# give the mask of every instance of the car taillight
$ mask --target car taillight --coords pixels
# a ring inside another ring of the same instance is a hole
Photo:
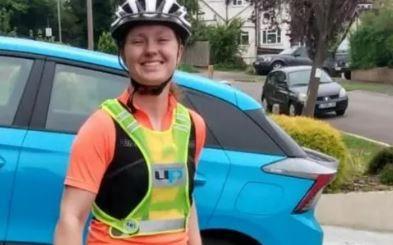
[[[296,213],[302,213],[314,207],[320,196],[323,190],[334,178],[337,172],[338,163],[336,159],[321,153],[305,148],[307,156],[306,158],[288,158],[283,160],[263,167],[264,172],[283,175],[294,177],[305,178],[314,180],[314,183],[297,205],[293,212]]]
[[[300,202],[294,210],[293,212],[296,213],[303,213],[314,207],[319,199],[319,198],[322,193],[323,189],[334,179],[335,175],[336,174],[321,174],[323,175],[319,175],[313,185]]]

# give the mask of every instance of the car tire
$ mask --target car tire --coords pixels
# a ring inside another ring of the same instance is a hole
[[[263,99],[261,99],[263,107],[264,107],[265,111],[270,112],[272,111],[272,105],[269,104],[267,100],[263,95],[262,98]]]
[[[272,63],[272,70],[278,69],[284,66],[284,63],[280,61],[276,61]]]
[[[207,238],[203,238],[203,245],[236,245],[241,244],[232,241],[223,239],[224,238],[210,237],[205,237]]]
[[[344,78],[348,80],[351,80],[351,71],[345,71],[344,74]]]
[[[300,108],[296,106],[293,102],[290,102],[288,108],[288,115],[291,116],[297,116],[301,114]]]
[[[336,115],[339,116],[343,116],[344,115],[346,110],[336,110]]]

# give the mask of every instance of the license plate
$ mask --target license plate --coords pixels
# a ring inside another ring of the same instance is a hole
[[[322,109],[334,107],[336,106],[336,102],[331,102],[327,103],[321,104],[320,103],[319,108]]]

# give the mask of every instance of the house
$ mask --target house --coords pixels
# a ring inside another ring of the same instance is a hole
[[[272,28],[268,23],[268,19],[269,17],[267,13],[262,13],[259,26],[257,28],[252,19],[253,18],[254,6],[249,1],[243,0],[199,0],[199,5],[200,11],[198,17],[199,20],[203,20],[207,25],[222,24],[235,18],[239,18],[244,21],[240,41],[242,50],[241,55],[243,59],[246,63],[251,64],[256,58],[257,54],[270,53],[277,53],[286,48],[291,46],[289,38],[286,34],[289,28],[287,24],[281,24],[279,28]]]
[[[199,20],[203,20],[207,25],[222,24],[235,18],[241,18],[244,22],[240,39],[242,49],[241,56],[246,63],[250,64],[255,60],[257,55],[264,54],[278,53],[283,50],[292,47],[290,38],[288,35],[290,26],[284,22],[280,20],[280,16],[276,14],[277,22],[280,23],[278,28],[270,26],[270,14],[266,12],[264,13],[259,13],[259,18],[255,17],[254,6],[249,1],[243,0],[198,0],[200,11],[198,15]],[[358,13],[363,11],[372,9],[373,4],[373,0],[360,0],[359,6],[358,6],[355,24],[358,24]],[[345,38],[339,49],[348,49],[348,38]],[[251,19],[258,19],[261,21],[256,25]],[[288,16],[283,16],[283,18],[288,19]]]

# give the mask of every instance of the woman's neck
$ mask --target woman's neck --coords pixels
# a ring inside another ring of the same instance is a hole
[[[150,122],[154,130],[162,130],[162,120],[165,116],[168,110],[169,92],[169,87],[171,86],[166,86],[160,95],[141,95],[137,93],[134,94],[133,102],[147,114],[150,120]]]

